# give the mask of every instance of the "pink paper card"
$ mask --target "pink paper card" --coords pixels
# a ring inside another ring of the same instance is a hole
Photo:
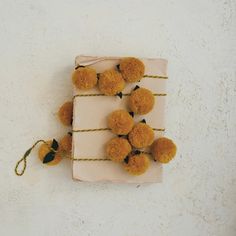
[[[93,182],[102,181],[130,183],[147,183],[162,182],[162,164],[152,161],[150,167],[143,175],[137,176],[133,176],[129,174],[123,169],[121,165],[110,161],[72,161],[73,175],[73,179],[83,181]],[[117,96],[104,96],[92,97],[75,97],[74,101],[73,118],[73,130],[84,129],[103,128],[107,128],[107,116],[113,111],[119,109],[127,109],[127,96],[121,99]],[[104,148],[105,144],[115,135],[108,130],[104,131],[92,132],[74,132],[72,145],[73,147],[72,154],[72,158],[106,158]],[[120,57],[103,57],[77,56],[75,62],[75,66],[88,66],[95,69],[99,73],[111,68],[115,68],[119,63]],[[135,121],[137,122],[145,118],[150,127],[165,129],[164,116],[166,96],[157,96],[155,102],[155,107],[151,112],[144,116],[139,115],[135,116]],[[166,79],[150,78],[146,77],[137,83],[127,83],[123,93],[130,93],[136,85],[146,88],[157,94],[166,94]],[[143,58],[142,60],[145,66],[145,74],[150,75],[167,76],[167,61],[164,59],[149,59]],[[80,91],[74,87],[73,91],[73,95],[82,94],[100,93],[97,88],[92,89],[88,91]],[[164,131],[155,131],[155,138],[160,137],[164,135]]]

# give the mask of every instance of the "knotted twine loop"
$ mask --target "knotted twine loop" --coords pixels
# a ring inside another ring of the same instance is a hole
[[[56,153],[57,151],[52,148],[48,144],[45,140],[37,140],[33,145],[32,147],[28,149],[20,160],[16,163],[15,170],[15,174],[18,176],[22,176],[24,173],[26,169],[27,165],[27,158],[30,154],[33,149],[38,145],[36,144],[42,143],[46,144],[50,150]],[[23,166],[21,170],[19,170],[19,167],[22,162],[23,162]]]

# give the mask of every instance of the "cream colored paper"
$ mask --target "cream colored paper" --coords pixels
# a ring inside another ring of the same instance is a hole
[[[121,165],[110,161],[73,161],[73,178],[77,180],[93,182],[100,181],[120,182],[129,183],[162,182],[162,165],[159,163],[151,161],[150,167],[147,172],[140,176],[131,176],[123,169]],[[107,124],[106,122],[108,114],[117,109],[127,109],[127,97],[120,98],[116,96],[103,96],[99,97],[76,97],[74,101],[73,130],[81,129],[106,128]],[[109,131],[97,131],[93,132],[73,132],[73,146],[72,157],[77,158],[105,158],[104,146],[107,141],[116,136]],[[96,69],[97,73],[100,73],[107,69],[114,68],[119,62],[119,57],[101,57],[77,56],[75,63],[76,65],[89,66]],[[165,96],[157,96],[154,109],[148,114],[144,116],[135,116],[135,120],[138,122],[144,118],[149,125],[154,128],[165,128],[164,121]],[[166,79],[148,78],[143,78],[139,83],[127,83],[123,93],[130,93],[131,91],[136,85],[150,89],[154,93],[166,93]],[[167,76],[167,61],[163,59],[141,59],[145,65],[145,74],[154,75]],[[100,93],[97,88],[87,91],[80,91],[74,87],[73,95],[80,94]],[[155,136],[158,137],[163,136],[163,132],[155,131]]]

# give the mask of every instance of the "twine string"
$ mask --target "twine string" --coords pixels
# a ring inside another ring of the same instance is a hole
[[[168,79],[168,76],[152,75],[149,75],[147,74],[142,77],[144,78],[153,78],[164,79]]]
[[[75,99],[77,97],[85,97],[100,96],[108,96],[108,95],[97,93],[99,94],[95,94],[95,93],[93,94],[78,94],[74,95],[73,99]],[[167,96],[167,94],[165,93],[153,93],[153,96]],[[130,93],[122,93],[122,96],[129,96],[132,94]]]
[[[165,131],[165,128],[153,128],[153,131]]]
[[[80,129],[72,130],[72,132],[90,132],[99,131],[103,131],[112,130],[109,128],[95,128],[93,129]],[[165,128],[152,128],[154,132],[155,131],[165,131]]]
[[[74,158],[70,157],[69,159],[73,160],[74,161],[110,161],[110,159],[106,158]]]
[[[50,146],[45,140],[37,140],[32,146],[32,147],[27,150],[24,154],[22,158],[16,163],[15,170],[15,174],[18,176],[22,176],[25,172],[27,165],[27,158],[30,154],[33,149],[38,145],[36,144],[42,143],[46,144],[50,150],[56,153],[59,151],[55,150],[52,148]],[[87,158],[89,157],[83,158],[74,158],[71,156],[66,156],[63,158],[67,158],[74,161],[111,161],[110,159],[106,158]],[[144,151],[140,151],[140,153],[149,154],[151,153]],[[19,170],[19,167],[22,163],[23,167]],[[94,132],[94,129],[93,130]]]
[[[101,131],[112,130],[109,128],[96,128],[98,129],[95,128],[93,129],[79,129],[71,131],[73,132],[90,132],[97,131]]]

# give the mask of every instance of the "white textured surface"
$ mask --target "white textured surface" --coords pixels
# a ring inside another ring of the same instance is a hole
[[[142,1],[106,1],[50,0],[32,1],[0,0],[0,108],[1,112],[0,141],[0,235],[83,235],[148,236],[152,235],[231,236],[236,235],[236,113],[235,107],[236,83],[236,2],[228,0],[206,0],[192,1],[188,0]],[[168,136],[176,140],[179,148],[177,159],[170,164],[164,167],[164,182],[159,184],[135,186],[131,185],[77,183],[71,180],[70,162],[65,161],[54,168],[43,167],[36,157],[36,151],[30,158],[29,167],[23,177],[15,177],[13,170],[16,161],[33,141],[39,138],[59,137],[67,130],[59,124],[55,114],[60,104],[71,96],[70,74],[73,64],[73,59],[77,54],[100,55],[130,55],[144,57],[163,57],[169,59],[169,91],[167,115]]]

